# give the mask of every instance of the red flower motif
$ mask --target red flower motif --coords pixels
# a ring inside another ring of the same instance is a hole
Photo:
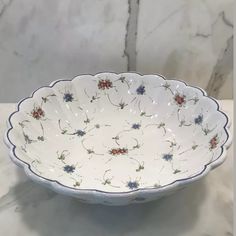
[[[216,148],[219,141],[218,139],[218,135],[216,135],[210,140],[209,145],[210,143],[210,149],[212,149]]]
[[[32,111],[31,113],[32,117],[38,120],[42,118],[43,116],[44,118],[45,113],[42,109],[41,107],[35,107]]]
[[[110,80],[106,79],[106,80],[101,79],[103,80],[99,80],[98,84],[98,88],[103,90],[107,89],[112,88],[112,83]]]
[[[116,155],[123,155],[128,153],[128,149],[124,148],[113,148],[110,150],[109,151],[110,154],[115,156]]]
[[[178,94],[176,94],[174,98],[175,102],[180,106],[181,106],[186,102],[185,97],[185,95],[182,95],[182,96]]]

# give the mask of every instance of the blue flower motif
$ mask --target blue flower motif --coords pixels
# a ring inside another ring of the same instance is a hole
[[[76,168],[72,165],[65,165],[63,169],[64,169],[65,172],[69,173],[73,173],[75,169]]]
[[[141,85],[136,89],[137,94],[139,95],[143,95],[145,92],[145,86]]]
[[[195,124],[200,125],[203,121],[203,115],[197,115],[199,116],[194,119]]]
[[[171,154],[163,154],[163,157],[162,158],[167,161],[171,161],[173,157],[173,155]]]
[[[132,129],[140,129],[141,125],[137,123],[133,123],[135,124],[132,124]]]
[[[127,187],[130,189],[137,189],[139,187],[139,183],[136,181],[130,181],[127,183]]]
[[[74,98],[72,93],[65,93],[63,97],[63,100],[66,102],[71,102],[75,99]]]
[[[74,134],[76,134],[76,135],[81,137],[85,135],[86,133],[86,132],[81,130],[77,130]]]

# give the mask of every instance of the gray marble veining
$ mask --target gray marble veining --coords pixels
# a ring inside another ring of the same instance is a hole
[[[66,78],[71,78],[79,74],[92,73],[92,74],[103,71],[110,71],[121,72],[127,70],[127,59],[124,55],[126,28],[128,18],[128,6],[126,0],[117,0],[113,1],[105,0],[100,0],[78,1],[74,0],[44,1],[21,0],[9,2],[3,1],[7,2],[0,7],[2,13],[0,21],[0,101],[16,101],[29,94],[38,87],[49,84],[51,81]]]
[[[150,0],[144,1],[141,0],[139,5],[139,16],[137,36],[137,70],[146,73],[153,73],[158,72],[165,75],[169,78],[178,78],[187,81],[192,85],[199,86],[207,90],[210,95],[219,98],[232,98],[232,86],[233,78],[232,74],[233,66],[233,6],[232,8],[233,1],[229,0],[225,1],[218,0],[214,1],[207,0],[201,1],[189,1],[179,0],[175,1],[167,0],[162,0],[154,1]]]
[[[233,62],[233,36],[227,40],[227,45],[226,47],[218,59],[216,64],[213,69],[210,79],[207,86],[206,90],[210,95],[214,97],[218,97],[220,90],[228,77],[227,77],[231,72],[232,74]],[[232,94],[232,87],[230,90],[226,91],[227,92],[231,92]]]
[[[35,88],[48,84],[55,79],[70,78],[79,74],[107,71],[121,72],[130,71],[136,71],[142,73],[161,73],[170,79],[177,78],[185,81],[192,85],[198,86],[206,89],[209,95],[219,98],[232,98],[233,69],[233,0],[205,0],[201,1],[171,0],[93,0],[83,1],[69,0],[47,1],[17,0],[0,0],[0,102],[17,101],[31,93]]]

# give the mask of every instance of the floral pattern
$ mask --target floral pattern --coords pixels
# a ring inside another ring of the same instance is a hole
[[[137,189],[139,187],[139,183],[136,181],[130,181],[128,182],[127,183],[127,187],[132,190],[133,189]]]
[[[216,135],[210,140],[209,144],[210,142],[210,149],[215,149],[217,147],[219,140],[218,139],[218,135]]]
[[[67,102],[72,102],[74,99],[74,97],[72,93],[66,92],[68,93],[64,93],[63,98],[64,101]]]
[[[123,155],[128,154],[128,149],[126,148],[111,148],[113,149],[109,150],[109,153],[114,156],[119,155]]]
[[[72,134],[72,135],[76,135],[82,137],[86,134],[86,132],[82,130],[77,130],[77,131]]]
[[[177,105],[181,106],[185,104],[186,103],[185,96],[185,95],[176,94],[174,97],[174,99]]]
[[[75,167],[72,165],[65,165],[63,168],[65,172],[69,173],[73,173],[75,171]]]
[[[106,80],[103,79],[101,80],[99,80],[98,84],[98,88],[101,90],[109,89],[112,88],[112,82],[108,79],[104,79]]]
[[[140,95],[144,95],[145,93],[145,86],[141,85],[136,89],[137,94]]]
[[[198,125],[202,124],[203,120],[203,115],[199,115],[194,119],[194,123]]]
[[[37,120],[38,120],[42,119],[45,115],[45,114],[44,110],[40,107],[34,107],[32,111],[31,112],[32,117],[36,119]]]
[[[60,89],[57,95],[53,93],[43,96],[40,104],[34,103],[30,111],[26,113],[27,119],[23,119],[18,123],[22,134],[22,143],[20,147],[23,152],[31,153],[38,144],[41,151],[49,147],[45,144],[51,143],[50,154],[50,168],[59,169],[58,181],[71,187],[81,189],[86,188],[87,176],[94,175],[94,180],[101,190],[114,192],[119,191],[130,191],[142,188],[159,188],[167,184],[163,178],[163,173],[167,173],[173,181],[177,179],[186,178],[195,174],[190,172],[186,163],[192,163],[207,148],[213,158],[217,149],[224,140],[219,132],[218,126],[207,122],[206,115],[208,111],[204,110],[191,116],[187,113],[189,108],[191,112],[195,110],[201,98],[202,94],[186,95],[183,90],[177,88],[169,81],[157,80],[151,84],[143,79],[136,81],[125,76],[121,76],[115,79],[109,79],[105,77],[95,78],[96,86],[91,87],[84,87],[81,83],[81,94],[77,95],[68,85]],[[63,113],[52,114],[49,104],[53,104],[55,96],[61,96],[59,100],[78,118],[76,122]],[[34,170],[39,173],[43,173],[43,162],[38,159],[32,161]],[[183,143],[183,138],[173,135],[173,130],[188,132],[189,136],[184,138],[189,139],[187,143]],[[50,123],[54,125],[55,141],[51,138],[51,133],[48,129]],[[164,108],[164,104],[170,111],[167,116],[163,110],[157,109],[160,104]],[[153,183],[147,183],[146,176],[150,173],[157,173],[151,177]],[[159,103],[158,92],[166,94],[164,99]],[[97,171],[98,167],[93,163],[100,163],[106,170]],[[201,139],[195,140],[195,134],[200,134]],[[153,87],[158,91],[151,93]],[[77,161],[82,163],[79,168]],[[78,157],[75,153],[74,149],[78,152]],[[54,145],[57,141],[61,144]],[[32,127],[36,127],[32,133]],[[68,148],[70,143],[74,145]],[[140,197],[140,201],[146,200]]]
[[[141,125],[142,124],[135,123],[133,124],[132,125],[132,129],[140,129]]]
[[[163,154],[163,157],[162,158],[166,161],[171,161],[173,159],[173,155],[171,154]]]

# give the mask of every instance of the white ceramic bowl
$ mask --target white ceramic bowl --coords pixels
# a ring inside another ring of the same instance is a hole
[[[174,80],[166,80],[160,75],[141,75],[134,73],[101,73],[94,76],[90,75],[77,76],[72,80],[60,80],[37,90],[29,97],[22,100],[17,107],[17,111],[10,115],[5,140],[9,147],[11,159],[18,165],[22,167],[30,178],[60,193],[76,197],[82,201],[90,203],[99,203],[111,205],[122,205],[153,200],[171,193],[184,186],[201,178],[224,161],[231,138],[228,129],[228,117],[220,110],[217,101],[207,96],[203,90],[187,85],[183,82]]]

